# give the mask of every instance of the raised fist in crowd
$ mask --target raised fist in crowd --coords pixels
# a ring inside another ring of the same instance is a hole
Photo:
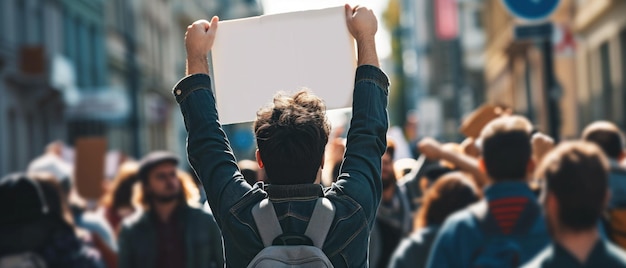
[[[188,26],[185,36],[185,42],[188,58],[191,58],[195,56],[200,57],[206,58],[208,53],[212,48],[215,38],[218,26],[219,17],[213,16],[210,22],[206,20],[197,20],[192,24]]]
[[[428,137],[423,139],[419,142],[418,147],[422,155],[423,155],[427,158],[432,160],[436,160],[440,159],[442,154],[443,150],[441,143],[440,143],[434,139]]]
[[[364,7],[358,6],[352,7],[346,3],[345,7],[346,15],[346,20],[348,28],[351,34],[357,41],[369,38],[374,38],[375,34],[376,34],[378,25],[376,17],[374,13],[371,9]]]

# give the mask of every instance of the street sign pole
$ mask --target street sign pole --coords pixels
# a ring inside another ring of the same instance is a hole
[[[544,82],[544,95],[548,113],[549,121],[549,134],[557,143],[560,136],[560,109],[559,105],[560,93],[554,70],[553,50],[553,46],[551,38],[546,38],[541,42],[542,48],[543,60]]]
[[[558,7],[560,0],[501,0],[506,9],[514,16],[528,23],[516,26],[514,35],[516,40],[532,40],[539,45],[542,51],[543,58],[544,95],[548,115],[549,127],[548,131],[551,137],[557,141],[560,137],[560,127],[561,123],[559,102],[561,93],[555,74],[554,66],[552,36],[553,26],[551,22],[541,23],[536,23],[546,20]],[[526,90],[530,90],[529,86]]]

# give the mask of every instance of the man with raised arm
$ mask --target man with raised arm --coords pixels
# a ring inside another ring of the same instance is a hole
[[[381,196],[381,157],[386,148],[388,78],[380,69],[375,47],[374,37],[377,30],[377,20],[371,9],[345,5],[347,27],[357,43],[358,59],[353,97],[353,116],[347,139],[347,146],[338,180],[329,188],[324,188],[316,182],[323,167],[324,149],[327,142],[330,128],[325,115],[325,107],[322,100],[307,91],[301,91],[291,96],[280,95],[274,96],[273,103],[257,112],[254,128],[258,149],[256,155],[259,166],[265,170],[267,177],[265,182],[250,186],[241,174],[227,138],[219,121],[211,85],[207,55],[218,32],[218,17],[213,17],[211,21],[197,21],[188,27],[186,35],[187,63],[187,75],[172,89],[183,114],[188,135],[187,151],[190,162],[206,190],[209,203],[223,234],[227,267],[245,267],[265,246],[252,212],[253,208],[266,198],[272,203],[283,233],[304,234],[318,198],[323,197],[331,201],[335,213],[321,249],[335,267],[366,267],[369,235]],[[319,50],[310,53],[324,53]]]

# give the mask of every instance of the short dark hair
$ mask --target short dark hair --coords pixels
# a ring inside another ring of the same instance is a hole
[[[289,97],[281,92],[275,96],[272,104],[259,110],[253,127],[259,152],[267,175],[268,182],[274,184],[293,184],[312,183],[316,178],[324,153],[325,146],[328,141],[330,127],[325,112],[325,106],[322,100],[307,90],[302,90]]]
[[[444,175],[433,184],[425,193],[423,199],[422,206],[414,221],[414,231],[430,225],[439,225],[443,224],[447,217],[453,213],[479,200],[479,196],[473,183],[467,176],[460,172],[452,172]]]
[[[583,132],[582,136],[582,140],[594,143],[599,146],[606,155],[610,158],[617,159],[622,153],[623,142],[622,139],[622,134],[618,127],[614,124],[610,122],[606,121],[599,121],[591,124],[586,127]]]
[[[559,145],[545,157],[537,171],[537,177],[545,180],[544,195],[551,192],[555,196],[559,205],[559,222],[572,230],[577,231],[587,230],[597,225],[598,220],[602,214],[608,189],[609,162],[599,147],[594,144],[587,142],[577,141],[579,142],[567,142]]]
[[[531,151],[530,134],[532,130],[532,126],[526,118],[519,116],[505,116],[492,121],[481,131],[482,145],[482,157],[484,161],[487,173],[494,181],[513,180],[519,180],[526,177],[528,163],[531,158]]]

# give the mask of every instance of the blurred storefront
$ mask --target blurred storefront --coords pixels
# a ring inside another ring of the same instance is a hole
[[[172,86],[184,73],[185,52],[183,40],[186,26],[198,19],[208,18],[215,13],[225,19],[259,15],[263,12],[257,0],[228,1],[224,0],[202,1],[198,0],[180,1],[145,0],[131,1],[119,0],[4,0],[0,2],[0,97],[0,174],[24,170],[32,159],[42,153],[46,145],[55,140],[62,140],[71,147],[76,139],[87,136],[106,137],[108,148],[138,158],[151,150],[171,150],[184,157],[185,131],[171,91]]]
[[[544,57],[541,42],[530,40],[514,40],[514,26],[519,23],[507,11],[500,0],[488,0],[483,3],[484,7],[483,18],[487,34],[485,75],[486,87],[486,100],[490,103],[504,105],[512,108],[515,112],[528,116],[540,131],[548,132],[551,124],[548,111],[546,94]],[[558,108],[556,124],[561,138],[577,137],[580,127],[578,120],[576,69],[576,56],[574,52],[577,44],[572,31],[574,23],[576,4],[575,0],[562,0],[557,10],[550,19],[554,24],[552,41],[554,72],[558,89],[553,97],[558,99]]]
[[[56,1],[48,0],[0,0],[0,96],[0,130],[0,152],[2,156],[0,160],[0,173],[4,174],[25,169],[30,160],[42,153],[46,145],[53,140],[66,140],[73,130],[68,127],[67,107],[80,90],[94,89],[106,85],[105,55],[103,44],[103,1],[73,0]]]
[[[402,126],[411,115],[419,116],[419,126],[417,130],[420,136],[432,136],[452,141],[460,139],[458,127],[463,117],[484,101],[483,91],[484,83],[483,79],[485,31],[481,16],[483,11],[481,1],[477,0],[438,0],[434,1],[420,0],[391,0],[384,18],[392,33],[392,59],[394,63],[392,71],[392,88],[390,98],[390,115],[393,125]]]
[[[623,129],[626,128],[626,18],[626,1],[620,0],[577,0],[578,5],[574,25],[574,29],[577,36],[577,47],[576,51],[577,63],[578,102],[576,104],[579,111],[579,123],[581,127],[594,120],[604,119],[613,121]]]

